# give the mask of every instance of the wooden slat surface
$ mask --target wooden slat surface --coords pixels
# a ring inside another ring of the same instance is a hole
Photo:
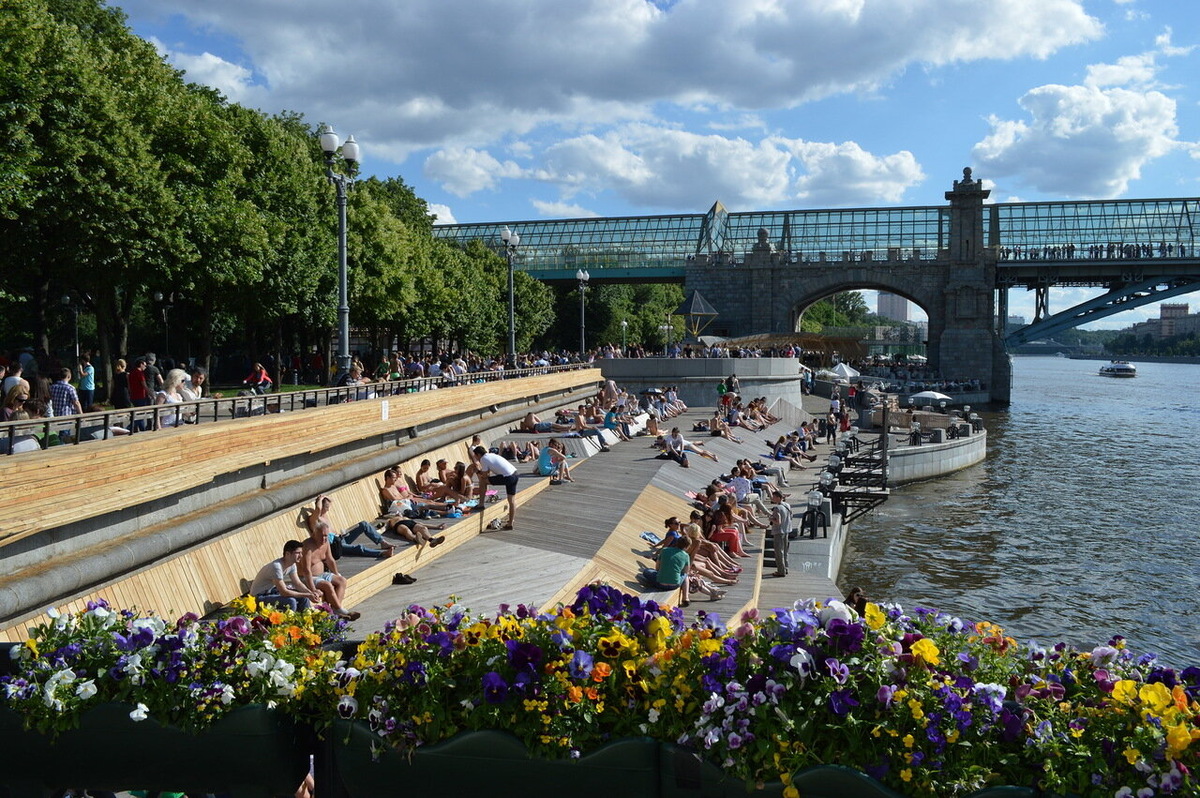
[[[309,453],[396,430],[435,422],[446,414],[449,405],[458,410],[487,407],[492,404],[595,382],[596,372],[584,370],[351,402],[335,406],[126,436],[115,440],[60,447],[0,459],[0,483],[6,486],[0,502],[0,546],[79,519],[104,515],[208,483],[217,476],[268,461]],[[382,420],[382,402],[388,402],[388,420]]]

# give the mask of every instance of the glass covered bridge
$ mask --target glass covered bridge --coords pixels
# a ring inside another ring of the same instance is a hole
[[[616,281],[682,281],[689,261],[702,254],[715,264],[736,264],[756,245],[760,228],[767,231],[768,241],[794,264],[855,261],[940,260],[949,246],[950,207],[937,206],[778,211],[728,212],[718,201],[707,214],[694,214],[502,222],[435,226],[434,235],[464,243],[477,239],[500,252],[500,234],[506,226],[521,236],[515,266],[541,280],[571,280],[579,267],[589,271],[593,279]],[[1000,286],[1044,284],[1047,266],[1071,266],[1059,284],[1109,285],[1113,278],[1111,265],[1133,261],[1195,263],[1200,234],[1200,198],[1169,199],[985,204],[984,228],[998,260]]]

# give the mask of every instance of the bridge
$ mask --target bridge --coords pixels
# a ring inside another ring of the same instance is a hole
[[[994,401],[1007,402],[1010,377],[1006,348],[1129,309],[1200,289],[1200,198],[1044,202],[984,204],[989,194],[967,169],[946,194],[946,206],[731,212],[718,202],[705,214],[520,221],[435,226],[435,234],[464,244],[477,239],[501,252],[500,234],[506,226],[521,236],[514,266],[544,281],[574,281],[576,269],[587,269],[593,282],[682,282],[687,290],[698,289],[719,312],[713,332],[732,336],[796,331],[806,306],[844,290],[875,289],[900,295],[919,305],[929,317],[928,355],[945,376],[986,379]],[[1033,322],[1005,337],[1009,290],[1014,287],[1036,292]],[[1098,297],[1057,313],[1050,312],[1049,289],[1080,286],[1103,289]]]

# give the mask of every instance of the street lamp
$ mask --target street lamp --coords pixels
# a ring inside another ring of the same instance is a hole
[[[169,312],[173,307],[173,302],[181,296],[173,292],[169,294],[165,295],[161,292],[154,292],[153,297],[154,301],[159,304],[162,316],[164,338],[163,357],[169,357]]]
[[[64,294],[61,298],[61,304],[73,313],[74,319],[74,344],[75,362],[78,363],[80,354],[79,337],[79,315],[81,308],[73,299],[70,295]]]
[[[662,334],[664,341],[664,357],[669,356],[670,334],[672,327],[670,324],[659,325],[659,329]]]
[[[575,276],[579,283],[580,299],[580,357],[582,361],[586,352],[585,331],[585,299],[588,282],[590,278],[589,272],[581,269],[577,271]]]
[[[501,239],[504,249],[508,267],[508,301],[509,307],[508,330],[508,344],[507,363],[509,368],[514,368],[516,363],[515,330],[514,275],[514,261],[517,248],[520,242],[520,235],[506,226],[501,233]]]
[[[330,125],[323,125],[319,138],[326,165],[326,177],[336,188],[338,217],[338,265],[339,297],[338,316],[339,338],[337,379],[349,371],[351,363],[350,357],[347,252],[347,190],[352,186],[360,159],[359,146],[352,135],[342,144]],[[345,173],[334,172],[339,145],[345,166]]]
[[[621,320],[622,334],[622,357],[626,356],[627,345],[626,342],[626,337],[628,325],[628,320]]]

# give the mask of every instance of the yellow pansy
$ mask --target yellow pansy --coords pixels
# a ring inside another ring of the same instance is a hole
[[[1143,704],[1156,716],[1161,716],[1164,711],[1174,703],[1173,697],[1169,689],[1163,683],[1143,684],[1138,692],[1139,697]]]
[[[900,773],[901,778],[905,782],[911,781],[912,777],[912,773],[911,769],[905,768]]]
[[[906,734],[902,741],[905,746],[909,748],[913,747],[915,740],[912,734]]]
[[[927,638],[923,638],[913,643],[911,649],[913,655],[923,662],[935,666],[940,664],[940,651],[935,643],[931,640]]]
[[[881,628],[886,621],[886,616],[880,608],[874,603],[868,602],[865,608],[865,619],[869,628],[873,630],[877,630]]]
[[[1182,722],[1169,727],[1166,735],[1167,747],[1166,753],[1168,758],[1173,760],[1178,758],[1194,740],[1200,739],[1200,730],[1189,731]]]
[[[919,700],[915,699],[912,699],[907,703],[912,713],[912,717],[917,720],[923,719],[924,715],[923,709]]]
[[[1141,759],[1141,753],[1137,749],[1131,748],[1126,748],[1123,753],[1129,764],[1134,765]]]
[[[1127,704],[1131,703],[1137,698],[1138,692],[1138,683],[1132,680],[1120,680],[1113,686],[1112,696],[1113,700],[1118,702]]]

